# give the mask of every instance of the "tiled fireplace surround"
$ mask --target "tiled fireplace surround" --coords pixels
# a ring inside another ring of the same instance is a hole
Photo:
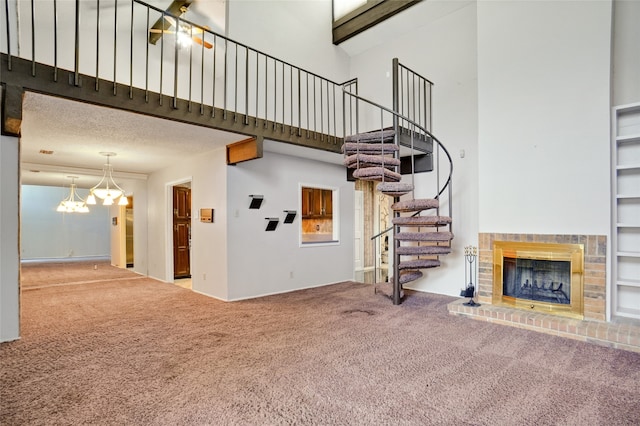
[[[615,320],[611,322],[606,322],[606,237],[590,235],[556,235],[480,233],[479,240],[477,298],[480,307],[472,307],[463,305],[469,299],[462,299],[449,304],[449,313],[457,315],[522,328],[632,351],[640,352],[640,323],[636,321]],[[502,306],[492,305],[493,281],[493,241],[574,244],[583,244],[585,257],[583,281],[584,295],[584,319],[580,320],[549,314]]]

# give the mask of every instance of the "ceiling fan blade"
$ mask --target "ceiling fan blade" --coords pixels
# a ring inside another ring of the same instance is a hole
[[[167,13],[179,17],[183,15],[194,0],[174,0],[166,10]],[[174,18],[170,16],[164,15],[164,20],[162,16],[156,21],[152,27],[154,29],[167,30],[176,25],[176,22]],[[149,35],[149,43],[153,44],[155,45],[162,35],[162,33],[153,33]]]
[[[175,34],[175,31],[171,30],[165,30],[153,28],[152,27],[149,31],[150,33],[161,34]]]
[[[205,48],[210,49],[214,46],[210,43],[199,37],[193,36],[192,38],[194,42],[205,47]]]

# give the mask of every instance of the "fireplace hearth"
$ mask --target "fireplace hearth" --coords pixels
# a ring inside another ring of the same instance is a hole
[[[465,306],[463,297],[447,305],[449,313],[477,320],[521,328],[554,335],[632,351],[640,353],[640,324],[619,318],[610,322],[606,322],[606,268],[607,246],[606,236],[590,235],[562,235],[479,233],[478,279],[478,288],[477,297],[480,307]],[[563,244],[581,244],[584,248],[583,281],[583,293],[581,298],[583,307],[583,319],[574,318],[550,313],[540,310],[522,309],[502,304],[493,304],[494,256],[493,250],[495,241],[525,242]]]

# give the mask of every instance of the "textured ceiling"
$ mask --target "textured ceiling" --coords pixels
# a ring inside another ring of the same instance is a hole
[[[22,184],[68,186],[70,174],[81,176],[77,183],[81,187],[90,187],[96,178],[84,179],[83,175],[92,176],[101,175],[105,159],[99,152],[114,152],[118,154],[110,160],[115,172],[128,172],[122,177],[135,177],[135,174],[146,175],[173,164],[177,158],[183,159],[216,149],[246,138],[245,136],[108,108],[27,92],[24,99],[21,138]],[[51,155],[40,154],[40,150],[54,151]]]

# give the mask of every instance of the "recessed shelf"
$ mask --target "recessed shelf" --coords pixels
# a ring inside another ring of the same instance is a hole
[[[616,226],[618,228],[640,228],[640,224],[622,223],[617,223]]]
[[[630,135],[620,136],[616,137],[616,140],[619,144],[624,143],[640,143],[640,134],[634,134]]]
[[[616,284],[620,286],[635,287],[639,287],[640,289],[640,280],[618,280]]]
[[[640,309],[622,308],[618,307],[617,311],[617,315],[623,317],[639,319],[640,317]]]
[[[619,194],[615,197],[618,199],[640,199],[640,194],[636,195],[630,194]]]
[[[618,170],[640,170],[640,163],[638,164],[620,165],[619,165],[615,168]]]
[[[616,256],[621,257],[629,257],[640,258],[640,252],[636,252],[620,251],[621,252],[616,252]]]

